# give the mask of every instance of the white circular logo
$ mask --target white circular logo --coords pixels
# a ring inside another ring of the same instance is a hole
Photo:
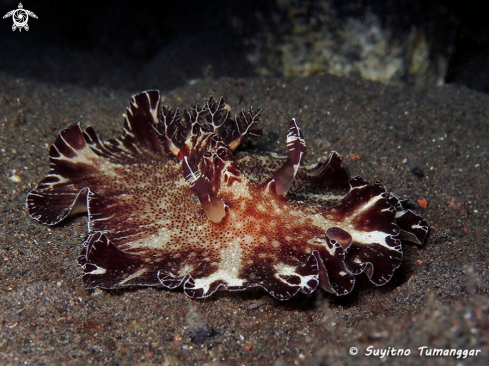
[[[358,353],[358,349],[356,347],[352,347],[349,349],[349,353],[352,355],[357,355]]]
[[[24,9],[22,3],[19,3],[18,8],[18,9],[13,10],[4,15],[3,18],[4,19],[8,17],[12,17],[13,21],[12,31],[16,31],[14,30],[19,29],[19,33],[24,28],[27,32],[29,29],[28,22],[29,16],[30,16],[37,19],[38,17],[32,12],[28,10]]]

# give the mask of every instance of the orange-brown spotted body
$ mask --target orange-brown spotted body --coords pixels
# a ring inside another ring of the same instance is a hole
[[[262,287],[277,299],[287,300],[298,292],[311,293],[319,286],[335,295],[344,295],[352,290],[357,275],[365,273],[374,284],[381,285],[389,281],[402,259],[401,239],[422,244],[428,230],[426,221],[411,211],[403,209],[397,197],[386,191],[380,183],[369,184],[359,177],[349,178],[337,153],[333,151],[325,162],[312,167],[301,167],[306,150],[305,140],[295,118],[290,123],[287,139],[288,157],[233,152],[246,138],[259,136],[259,110],[243,111],[233,118],[222,98],[218,102],[212,98],[201,108],[197,105],[184,113],[184,118],[167,108],[161,108],[159,91],[146,91],[133,97],[127,110],[123,137],[102,142],[90,126],[84,133],[76,123],[61,132],[50,150],[51,168],[47,175],[27,197],[27,209],[31,217],[45,224],[54,225],[71,215],[83,212],[88,213],[88,235],[78,259],[86,287],[114,288],[139,285],[174,288],[182,285],[185,293],[192,298],[208,297],[218,289],[241,290],[251,287]]]

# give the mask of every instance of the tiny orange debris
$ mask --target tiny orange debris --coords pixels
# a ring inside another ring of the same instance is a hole
[[[420,206],[421,208],[426,209],[427,207],[428,202],[427,201],[425,198],[421,198],[423,199],[418,199],[417,202]]]

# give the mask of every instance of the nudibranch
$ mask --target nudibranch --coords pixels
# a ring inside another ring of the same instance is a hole
[[[288,300],[299,291],[308,294],[320,287],[336,296],[352,292],[357,274],[365,273],[372,283],[379,286],[388,283],[403,257],[401,240],[422,244],[428,232],[428,224],[423,218],[402,206],[399,198],[385,189],[379,182],[370,184],[359,177],[349,178],[338,153],[334,152],[322,163],[307,167],[302,165],[306,149],[304,138],[296,119],[290,122],[287,138],[288,157],[270,154],[233,153],[247,138],[260,136],[260,110],[250,109],[233,116],[224,101],[211,98],[204,106],[195,105],[183,114],[160,105],[160,91],[150,90],[133,96],[127,109],[122,137],[102,142],[91,126],[83,132],[77,123],[61,131],[50,150],[50,169],[46,176],[27,197],[26,204],[30,217],[44,224],[54,225],[73,215],[86,212],[88,216],[88,233],[78,258],[86,288],[119,288],[129,286],[163,286],[171,289],[181,286],[189,298],[206,298],[221,287],[233,291],[260,286],[277,299]]]

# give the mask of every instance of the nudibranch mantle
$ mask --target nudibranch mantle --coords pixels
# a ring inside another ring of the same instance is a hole
[[[50,150],[50,169],[46,176],[28,196],[26,204],[29,215],[43,224],[54,225],[68,217],[83,212],[88,213],[88,234],[78,259],[83,271],[83,281],[87,288],[116,288],[139,285],[172,288],[182,286],[186,296],[205,299],[221,287],[237,290],[260,286],[277,299],[288,300],[299,291],[308,294],[320,287],[335,295],[344,295],[352,291],[357,274],[365,273],[373,284],[382,285],[389,281],[402,259],[401,239],[422,244],[428,232],[427,222],[412,211],[403,208],[398,198],[379,183],[370,184],[359,177],[349,178],[337,152],[332,152],[325,162],[309,167],[300,166],[307,149],[303,135],[295,119],[291,120],[287,138],[288,158],[267,154],[233,153],[246,138],[260,136],[260,110],[243,111],[233,117],[223,99],[217,101],[211,97],[203,107],[196,105],[182,114],[160,105],[160,91],[150,90],[133,96],[127,109],[122,138],[102,141],[90,126],[83,132],[77,123],[61,131]]]

